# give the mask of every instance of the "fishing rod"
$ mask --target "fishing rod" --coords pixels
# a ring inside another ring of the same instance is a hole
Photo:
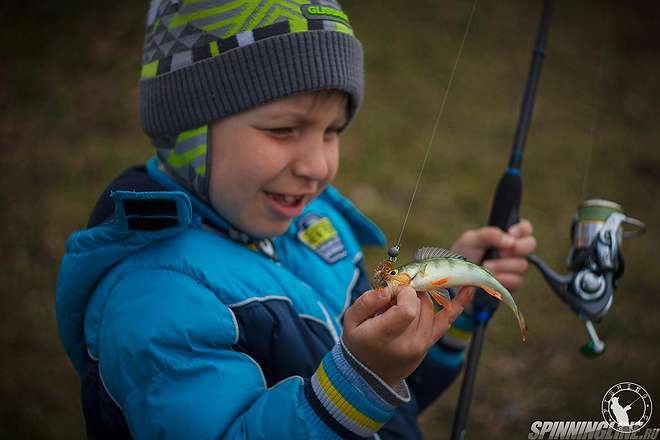
[[[514,137],[512,150],[507,169],[498,182],[489,218],[489,225],[498,227],[505,231],[519,221],[519,211],[522,195],[521,167],[527,135],[532,118],[535,97],[545,51],[546,42],[551,20],[553,0],[544,0],[543,8],[529,72],[521,105],[517,128]],[[477,369],[484,340],[487,323],[497,309],[498,301],[479,288],[473,300],[474,329],[466,363],[465,371],[453,423],[451,440],[464,440],[466,432],[466,425],[476,377]],[[496,249],[489,249],[482,261],[497,258]]]
[[[599,323],[612,307],[614,291],[624,271],[623,240],[643,234],[646,230],[646,224],[625,214],[621,205],[612,201],[594,198],[583,201],[578,206],[577,212],[573,217],[570,229],[571,247],[565,263],[568,274],[559,274],[554,271],[537,255],[528,255],[527,260],[537,268],[553,292],[584,322],[589,338],[588,342],[579,349],[582,354],[592,358],[602,355],[605,351],[605,342],[599,338],[594,322]],[[603,44],[598,69],[598,74],[594,89],[594,108],[590,132],[590,141],[580,197],[579,201],[584,199],[592,154],[596,143],[599,95],[605,55],[605,44]]]

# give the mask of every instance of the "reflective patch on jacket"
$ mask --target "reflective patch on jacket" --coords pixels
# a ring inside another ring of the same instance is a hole
[[[342,240],[337,231],[328,217],[322,217],[315,213],[310,213],[301,218],[298,222],[298,226],[299,230],[298,235],[299,240],[313,251],[326,262],[330,264],[334,263],[346,257],[347,252]]]

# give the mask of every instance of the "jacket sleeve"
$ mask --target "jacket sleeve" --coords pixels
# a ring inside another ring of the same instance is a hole
[[[218,300],[213,292],[188,275],[165,269],[133,271],[115,284],[106,302],[100,328],[99,356],[100,372],[104,385],[124,414],[132,434],[137,439],[161,438],[166,439],[192,438],[199,439],[234,438],[347,438],[368,436],[377,431],[393,414],[397,406],[409,400],[407,386],[393,391],[367,370],[362,369],[340,343],[325,356],[312,378],[291,377],[269,388],[259,366],[250,356],[232,349],[238,338],[238,327],[231,310]]]

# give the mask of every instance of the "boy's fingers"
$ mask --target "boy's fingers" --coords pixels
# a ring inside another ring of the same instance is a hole
[[[518,238],[532,235],[533,231],[533,227],[531,223],[526,219],[521,219],[520,222],[510,227],[508,231],[513,236]]]
[[[500,251],[499,253],[500,257],[519,257],[524,258],[535,250],[537,245],[536,238],[532,236],[528,236],[521,238],[517,239],[515,244],[513,248],[508,248]]]
[[[499,273],[514,273],[523,274],[527,271],[528,267],[528,263],[526,259],[522,258],[498,258],[500,259],[488,260],[482,265],[492,273],[496,275]]]
[[[388,287],[381,289],[371,290],[364,293],[356,300],[352,306],[347,309],[344,315],[344,325],[351,329],[356,327],[366,320],[371,318],[389,304],[392,296],[392,289]]]
[[[517,241],[514,251],[515,256],[525,257],[530,254],[536,249],[537,243],[536,238],[532,236],[528,236],[522,238]]]
[[[420,306],[419,319],[417,325],[417,331],[422,332],[424,337],[428,337],[430,333],[434,311],[434,306],[429,294],[425,292],[420,292],[418,296],[420,300]]]
[[[461,288],[455,298],[453,299],[452,304],[457,304],[461,306],[462,309],[464,307],[471,302],[474,296],[476,289],[473,287],[467,286]]]
[[[396,298],[396,303],[405,313],[414,318],[417,315],[419,307],[419,298],[417,297],[417,293],[412,287],[406,286],[397,289]]]
[[[407,287],[397,288],[396,299],[396,304],[383,313],[375,317],[372,321],[376,327],[375,331],[381,332],[392,337],[398,336],[406,330],[415,320],[418,316],[420,307],[420,301],[414,289]]]
[[[503,231],[499,228],[492,226],[489,226],[469,231],[464,235],[464,239],[470,247],[476,247],[482,249],[496,248],[501,251],[511,249],[516,242],[516,239],[510,234]]]

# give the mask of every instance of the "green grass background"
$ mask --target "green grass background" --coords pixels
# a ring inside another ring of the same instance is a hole
[[[525,438],[532,420],[600,420],[600,401],[607,388],[625,379],[644,385],[657,403],[652,425],[660,427],[660,318],[660,285],[655,274],[660,246],[660,205],[657,198],[660,181],[659,123],[660,9],[654,1],[561,1],[557,2],[523,167],[524,197],[521,213],[533,222],[539,243],[538,253],[559,270],[569,247],[569,223],[580,199],[597,196],[621,202],[628,214],[643,219],[650,227],[645,237],[625,243],[626,273],[616,293],[613,307],[598,329],[608,345],[606,355],[594,360],[584,359],[576,350],[587,339],[582,324],[548,289],[534,271],[516,297],[530,327],[529,342],[521,345],[511,313],[499,312],[489,326],[472,407],[468,438]],[[78,394],[78,380],[60,345],[54,315],[54,285],[67,234],[84,226],[91,207],[109,180],[128,165],[144,161],[152,152],[136,121],[137,82],[146,3],[125,0],[93,3],[78,0],[66,2],[26,2],[0,5],[0,264],[0,438],[83,438],[84,432]],[[419,0],[415,2],[365,0],[343,2],[366,49],[366,99],[360,115],[344,137],[340,175],[335,183],[384,229],[390,238],[396,238],[472,3],[467,0]],[[541,8],[541,1],[481,0],[403,241],[403,256],[422,245],[449,245],[465,229],[484,225],[495,185],[506,165]],[[458,381],[419,419],[427,438],[448,438],[459,385]],[[370,268],[385,255],[382,249],[367,252]]]

